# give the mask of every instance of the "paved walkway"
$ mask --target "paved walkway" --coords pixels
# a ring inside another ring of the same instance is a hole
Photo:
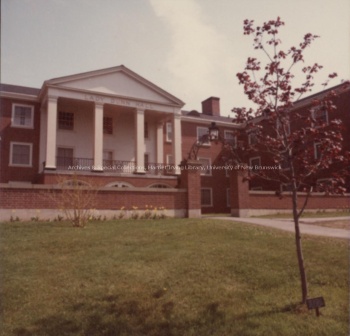
[[[306,234],[338,238],[346,239],[350,239],[350,230],[333,228],[326,227],[314,225],[304,224],[308,222],[311,223],[315,222],[324,221],[349,220],[350,224],[350,217],[335,217],[333,218],[302,218],[300,221],[300,230],[302,234]],[[213,219],[225,220],[229,220],[237,222],[241,222],[264,226],[270,227],[290,232],[294,232],[294,223],[292,219],[278,219],[256,218],[251,218],[223,217],[209,216]]]

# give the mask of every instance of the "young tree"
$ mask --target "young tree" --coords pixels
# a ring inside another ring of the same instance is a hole
[[[262,52],[266,60],[265,65],[256,58],[248,57],[244,71],[237,74],[239,81],[244,87],[244,92],[250,100],[256,105],[256,109],[250,108],[234,108],[237,122],[245,124],[244,131],[237,131],[238,147],[225,145],[226,154],[236,163],[248,163],[247,158],[257,153],[266,159],[261,164],[261,168],[256,168],[249,178],[258,178],[275,182],[278,186],[287,184],[292,196],[292,209],[295,228],[295,241],[301,282],[302,296],[302,303],[305,303],[308,296],[308,288],[303,256],[299,220],[307,204],[310,194],[317,188],[331,192],[344,192],[344,172],[349,155],[343,152],[343,141],[341,133],[342,121],[332,118],[332,113],[337,109],[333,101],[344,87],[340,86],[335,90],[327,90],[302,112],[296,110],[297,102],[306,95],[310,93],[314,84],[315,76],[323,66],[316,63],[308,66],[304,64],[304,52],[318,36],[309,33],[305,35],[299,46],[283,50],[279,36],[279,29],[285,24],[279,17],[275,20],[271,20],[260,26],[255,26],[254,21],[244,20],[244,34],[253,36],[253,45],[256,52]],[[333,173],[332,178],[322,185],[317,185],[316,181],[322,172],[329,176]],[[338,75],[331,73],[323,84],[325,88],[329,81]],[[299,195],[300,191],[306,192],[306,196],[301,205]],[[277,165],[280,169],[264,169],[267,165]],[[300,77],[304,79],[298,84]],[[279,189],[276,193],[281,197]],[[300,71],[299,78],[295,75]]]

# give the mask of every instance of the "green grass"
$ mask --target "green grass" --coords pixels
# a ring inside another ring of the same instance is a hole
[[[277,336],[348,335],[348,243],[343,240],[305,236],[303,240],[309,287],[311,297],[324,296],[327,307],[321,309],[322,316],[316,317],[315,313],[298,304],[301,294],[295,251],[293,235],[270,229],[226,221],[179,219],[169,219],[156,221],[144,220],[89,223],[85,229],[76,229],[65,223],[13,223],[1,224],[1,259],[2,335],[29,336],[79,336],[122,335],[143,336],[147,335],[246,336],[264,335]]]

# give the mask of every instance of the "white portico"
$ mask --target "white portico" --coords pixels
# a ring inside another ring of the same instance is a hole
[[[164,164],[163,137],[163,125],[165,120],[172,120],[172,131],[173,161],[176,166],[181,162],[181,132],[180,111],[185,103],[123,66],[111,68],[49,80],[45,82],[41,90],[40,99],[42,103],[41,112],[40,165],[43,170],[57,170],[61,167],[78,164],[83,169],[104,172],[108,166],[116,167],[116,162],[126,163],[118,166],[118,172],[146,173],[148,163]]]

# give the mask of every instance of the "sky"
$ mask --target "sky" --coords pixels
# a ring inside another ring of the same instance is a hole
[[[280,16],[286,25],[281,29],[282,48],[286,49],[299,44],[306,33],[312,33],[320,36],[305,54],[305,65],[319,63],[325,67],[318,77],[320,84],[331,72],[337,72],[339,77],[331,84],[337,85],[341,79],[350,79],[350,0],[117,0],[1,0],[1,83],[40,88],[45,80],[100,69],[123,65],[185,102],[184,109],[201,111],[201,102],[211,96],[220,97],[222,116],[232,116],[231,109],[235,107],[250,106],[236,77],[237,72],[243,71],[247,58],[253,56],[264,60],[264,54],[254,51],[251,37],[243,35],[243,21],[248,18],[259,24]],[[315,86],[316,93],[322,86]]]

